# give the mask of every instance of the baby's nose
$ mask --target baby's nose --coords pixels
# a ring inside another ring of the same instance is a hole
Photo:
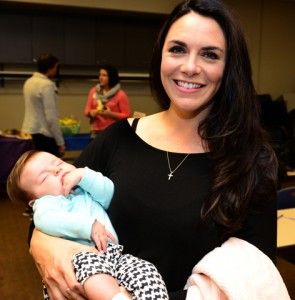
[[[53,170],[53,174],[56,176],[60,173],[61,169],[62,168],[56,168]]]

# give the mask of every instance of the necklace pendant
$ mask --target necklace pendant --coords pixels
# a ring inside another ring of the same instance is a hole
[[[187,158],[189,155],[189,153],[187,154],[186,155],[182,160],[176,167],[173,171],[171,168],[170,162],[169,155],[168,151],[166,151],[168,166],[170,173],[168,175],[168,180],[171,180],[171,177],[173,177],[173,173],[180,167]]]

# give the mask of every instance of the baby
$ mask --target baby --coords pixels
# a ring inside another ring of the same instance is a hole
[[[32,205],[34,213],[33,218],[36,228],[47,234],[72,240],[89,245],[95,245],[101,253],[84,252],[74,255],[72,260],[77,279],[83,286],[88,299],[130,299],[120,291],[120,285],[132,293],[132,299],[168,299],[167,291],[162,278],[153,264],[128,254],[122,254],[123,247],[117,244],[118,238],[109,218],[106,212],[110,204],[114,191],[114,185],[112,181],[100,173],[87,168],[78,168],[47,152],[31,150],[23,154],[16,163],[7,180],[7,191],[9,196],[13,201],[22,200]],[[44,299],[49,299],[45,285],[44,287]]]

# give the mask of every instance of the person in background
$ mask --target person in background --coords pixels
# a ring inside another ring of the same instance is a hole
[[[55,84],[52,80],[58,72],[58,59],[50,54],[42,54],[37,60],[37,72],[34,72],[32,76],[24,82],[23,91],[25,106],[25,112],[22,127],[22,131],[31,134],[35,145],[36,150],[46,151],[60,157],[65,153],[65,144],[59,123],[59,116],[57,98],[57,88]]]
[[[99,132],[100,132],[116,121],[121,119],[130,117],[131,111],[129,101],[126,93],[122,90],[119,82],[119,78],[117,69],[113,66],[109,64],[105,64],[100,66],[99,71],[98,84],[90,89],[87,101],[84,112],[86,116],[90,118],[90,122],[92,125],[92,138],[96,137]]]
[[[87,168],[78,168],[47,152],[32,150],[24,153],[17,161],[7,180],[7,191],[11,200],[15,202],[21,200],[32,205],[34,212],[34,223],[39,230],[50,235],[76,241],[88,245],[95,245],[101,253],[82,252],[74,255],[72,260],[77,279],[83,286],[88,299],[102,299],[125,300],[129,298],[120,292],[120,285],[134,294],[134,299],[149,299],[168,300],[167,290],[160,275],[152,264],[128,254],[122,255],[122,246],[118,244],[118,238],[106,212],[112,199],[114,191],[114,185],[112,181],[100,173]],[[50,299],[45,286],[44,287],[44,299]]]
[[[85,166],[102,173],[113,181],[116,187],[113,199],[108,210],[108,214],[126,252],[151,262],[156,266],[164,280],[171,300],[186,299],[192,288],[183,289],[194,267],[210,253],[232,238],[237,238],[252,245],[275,263],[276,255],[277,205],[276,201],[277,163],[276,156],[269,142],[269,137],[260,124],[259,104],[252,80],[251,66],[246,39],[238,22],[227,6],[220,0],[188,0],[179,4],[168,17],[156,42],[152,58],[150,74],[152,93],[164,111],[138,119],[131,118],[119,121],[105,129],[82,153],[75,163],[76,168]],[[30,252],[47,287],[56,299],[84,299],[83,289],[77,282],[71,269],[71,256],[78,252],[96,249],[69,241],[53,238],[34,229],[30,245]],[[246,266],[251,273],[251,255]]]
[[[52,80],[58,72],[58,59],[54,56],[50,54],[41,54],[37,60],[37,72],[34,72],[32,76],[24,82],[23,92],[25,107],[24,119],[22,126],[22,132],[31,134],[34,143],[35,149],[42,151],[46,151],[54,155],[61,157],[64,155],[66,149],[64,140],[59,123],[59,115],[57,99],[57,88],[55,84]],[[24,216],[32,216],[32,210],[30,206],[26,206],[25,210],[23,213]]]

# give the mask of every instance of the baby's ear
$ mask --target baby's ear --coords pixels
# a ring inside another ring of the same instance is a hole
[[[33,207],[34,204],[36,200],[34,199],[35,200],[31,200],[28,202],[29,206]]]

